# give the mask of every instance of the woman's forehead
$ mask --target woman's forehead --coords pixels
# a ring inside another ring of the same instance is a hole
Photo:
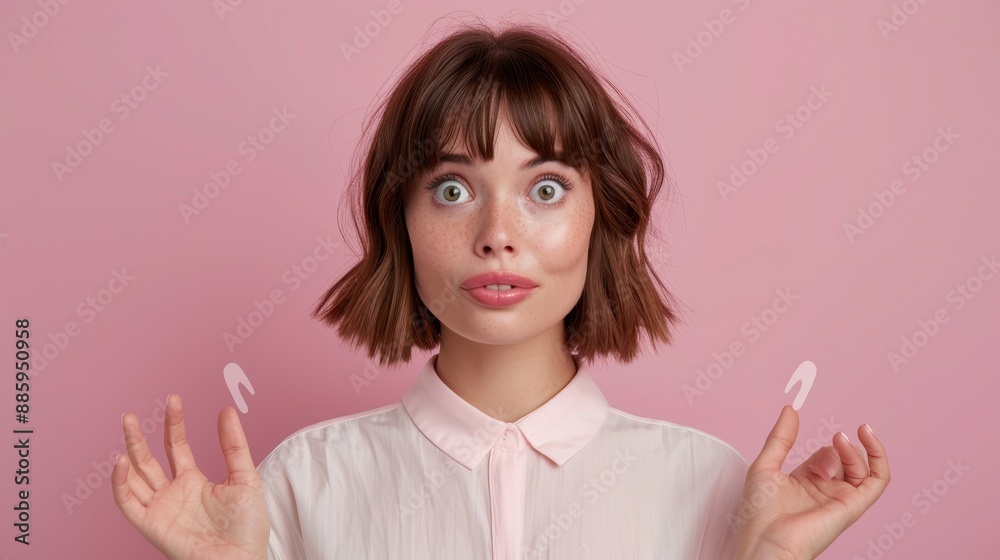
[[[478,160],[482,159],[467,144],[468,137],[465,130],[461,128],[456,128],[445,142],[441,143],[436,155],[438,160],[442,162],[451,161],[468,164],[472,160]],[[516,151],[522,150],[530,153],[533,158],[539,156],[539,152],[523,141],[509,121],[504,120],[497,123],[492,142],[494,155],[501,139],[510,142]],[[561,137],[556,132],[553,142],[553,150],[556,160],[563,160],[563,149]],[[508,134],[505,138],[503,132],[506,127]]]
[[[515,142],[529,149],[532,149],[522,141],[521,135],[536,137],[553,137],[556,150],[561,150],[561,135],[558,116],[554,105],[546,104],[544,119],[537,119],[535,114],[523,107],[518,107],[518,111],[512,111],[508,101],[501,101],[492,127],[489,126],[489,117],[484,114],[469,115],[469,109],[456,109],[445,117],[444,124],[438,131],[448,135],[442,148],[443,152],[467,151],[464,146],[465,141],[474,141],[475,136],[479,134],[486,135],[491,127],[494,141],[505,129]],[[521,115],[522,119],[518,121],[514,115]]]

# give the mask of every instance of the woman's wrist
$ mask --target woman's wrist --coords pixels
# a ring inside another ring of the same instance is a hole
[[[751,541],[741,539],[737,548],[737,552],[735,556],[735,560],[813,560],[813,557],[800,554],[781,547],[770,541],[755,539]]]
[[[745,550],[738,550],[736,555],[735,560],[801,560],[787,551],[776,547],[763,546]]]

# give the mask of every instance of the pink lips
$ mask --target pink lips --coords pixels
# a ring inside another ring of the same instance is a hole
[[[511,272],[490,272],[476,275],[467,279],[460,285],[475,301],[490,307],[505,307],[520,302],[533,292],[537,284],[530,279]],[[502,291],[483,287],[490,284],[505,285],[510,285],[511,289]]]

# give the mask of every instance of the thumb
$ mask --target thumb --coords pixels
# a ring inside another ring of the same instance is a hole
[[[769,434],[759,455],[750,466],[750,471],[763,470],[775,470],[780,471],[782,465],[796,439],[799,425],[798,414],[791,405],[784,405],[775,425]]]
[[[232,482],[238,484],[250,484],[257,476],[256,471],[244,432],[242,428],[238,414],[232,406],[228,406],[220,412],[218,424],[219,441],[229,473],[228,479]]]

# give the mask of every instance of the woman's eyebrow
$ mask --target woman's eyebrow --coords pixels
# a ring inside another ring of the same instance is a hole
[[[572,167],[564,158],[562,152],[557,152],[554,158],[546,158],[541,156],[537,156],[527,161],[521,165],[521,170],[538,166],[548,162],[556,162],[564,165],[568,167]],[[440,160],[442,163],[447,162],[456,163],[469,166],[473,165],[472,159],[468,156],[464,154],[445,153],[441,155]]]

